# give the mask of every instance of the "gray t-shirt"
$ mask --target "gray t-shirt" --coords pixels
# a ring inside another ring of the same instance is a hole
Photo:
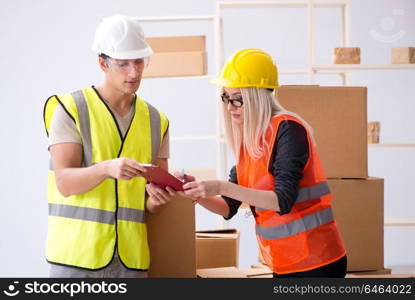
[[[50,130],[49,131],[48,148],[53,145],[61,143],[75,143],[82,144],[82,141],[78,131],[76,125],[66,112],[61,105],[57,105],[53,116],[51,122]],[[133,104],[129,113],[124,116],[120,116],[117,112],[108,105],[116,119],[122,134],[124,137],[129,127],[135,112],[135,107]],[[169,131],[168,129],[162,140],[158,154],[156,158],[163,158],[167,159],[170,155],[169,146]]]

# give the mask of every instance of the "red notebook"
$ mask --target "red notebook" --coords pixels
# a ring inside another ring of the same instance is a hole
[[[183,187],[184,183],[184,182],[179,179],[168,172],[162,168],[156,165],[148,164],[143,164],[141,165],[145,167],[147,171],[146,173],[142,173],[142,176],[146,178],[149,182],[153,183],[163,188],[165,188],[168,186],[177,191],[184,191]]]

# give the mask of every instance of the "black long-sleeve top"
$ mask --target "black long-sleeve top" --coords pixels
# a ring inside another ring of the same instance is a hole
[[[298,195],[298,185],[303,176],[303,170],[309,156],[307,134],[305,128],[295,121],[287,120],[281,122],[278,128],[276,142],[274,143],[273,150],[268,169],[275,179],[274,187],[274,191],[278,197],[278,202],[280,209],[279,214],[282,215],[290,212]],[[226,219],[230,219],[236,214],[241,203],[240,201],[224,196],[222,196],[229,206],[229,215]],[[237,179],[236,166],[233,166],[230,172],[229,181],[237,184]]]

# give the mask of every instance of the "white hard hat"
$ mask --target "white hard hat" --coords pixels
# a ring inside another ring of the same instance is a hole
[[[132,59],[145,58],[150,56],[154,53],[151,48],[144,39],[143,31],[138,21],[130,17],[119,15],[114,15],[103,19],[96,29],[94,41],[92,48],[92,50],[99,54],[103,54],[116,59]]]

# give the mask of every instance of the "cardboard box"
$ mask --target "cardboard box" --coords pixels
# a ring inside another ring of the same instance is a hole
[[[352,277],[358,278],[375,276],[380,275],[390,275],[392,271],[392,270],[388,268],[384,268],[386,269],[382,269],[373,271],[368,271],[352,272],[348,272],[346,275],[347,278],[354,278]]]
[[[241,270],[234,267],[226,267],[222,268],[215,268],[197,269],[197,277],[202,278],[272,278],[272,273],[268,268],[268,271],[264,269],[245,269]]]
[[[368,177],[367,138],[367,87],[333,87],[311,86],[282,86],[277,93],[277,97],[282,106],[288,110],[298,114],[313,127],[315,141],[317,144],[317,150],[328,178],[364,178]]]
[[[345,277],[356,278],[415,278],[415,274],[378,274],[372,275],[366,274],[368,275],[360,276],[347,276]]]
[[[348,273],[345,278],[415,278],[415,274],[408,273],[402,274],[401,273],[397,274],[392,274],[391,269],[380,269],[382,270],[378,270],[370,272],[356,272]]]
[[[151,260],[150,264],[149,277],[196,277],[195,238],[194,240],[195,224],[195,213],[194,204],[189,200],[178,195],[159,212],[155,214],[147,213],[146,217]]]
[[[393,47],[391,50],[391,60],[392,64],[414,64],[415,62],[415,47]]]
[[[144,70],[143,77],[158,77],[181,76],[191,76],[204,75],[206,72],[206,63],[205,36],[179,36],[177,37],[161,37],[147,38],[146,40],[149,44],[155,53],[150,57],[149,65]]]
[[[196,231],[196,265],[197,269],[208,268],[231,267],[238,267],[239,253],[239,232],[235,229],[225,229],[221,230],[214,230]]]
[[[368,125],[368,144],[378,144],[380,139],[380,122],[369,122]]]
[[[334,216],[344,241],[347,252],[348,260],[348,266],[347,271],[362,271],[379,270],[384,268],[384,180],[380,178],[369,178],[367,179],[345,179],[341,180],[329,179],[328,182],[333,195],[332,205],[333,205]]]
[[[260,254],[258,257],[258,261],[261,263],[257,264],[254,264],[249,267],[253,268],[262,268],[269,269],[269,267],[264,263],[262,255]]]
[[[255,267],[251,267],[251,268],[239,270],[247,277],[250,278],[268,278],[273,277],[273,273],[268,267],[260,268]]]
[[[223,268],[212,268],[198,269],[197,272],[197,277],[202,278],[246,278],[247,276],[242,272],[235,267],[227,267]]]
[[[338,48],[334,48],[333,55],[333,63],[336,64],[360,64],[360,48],[356,47],[336,47]]]

